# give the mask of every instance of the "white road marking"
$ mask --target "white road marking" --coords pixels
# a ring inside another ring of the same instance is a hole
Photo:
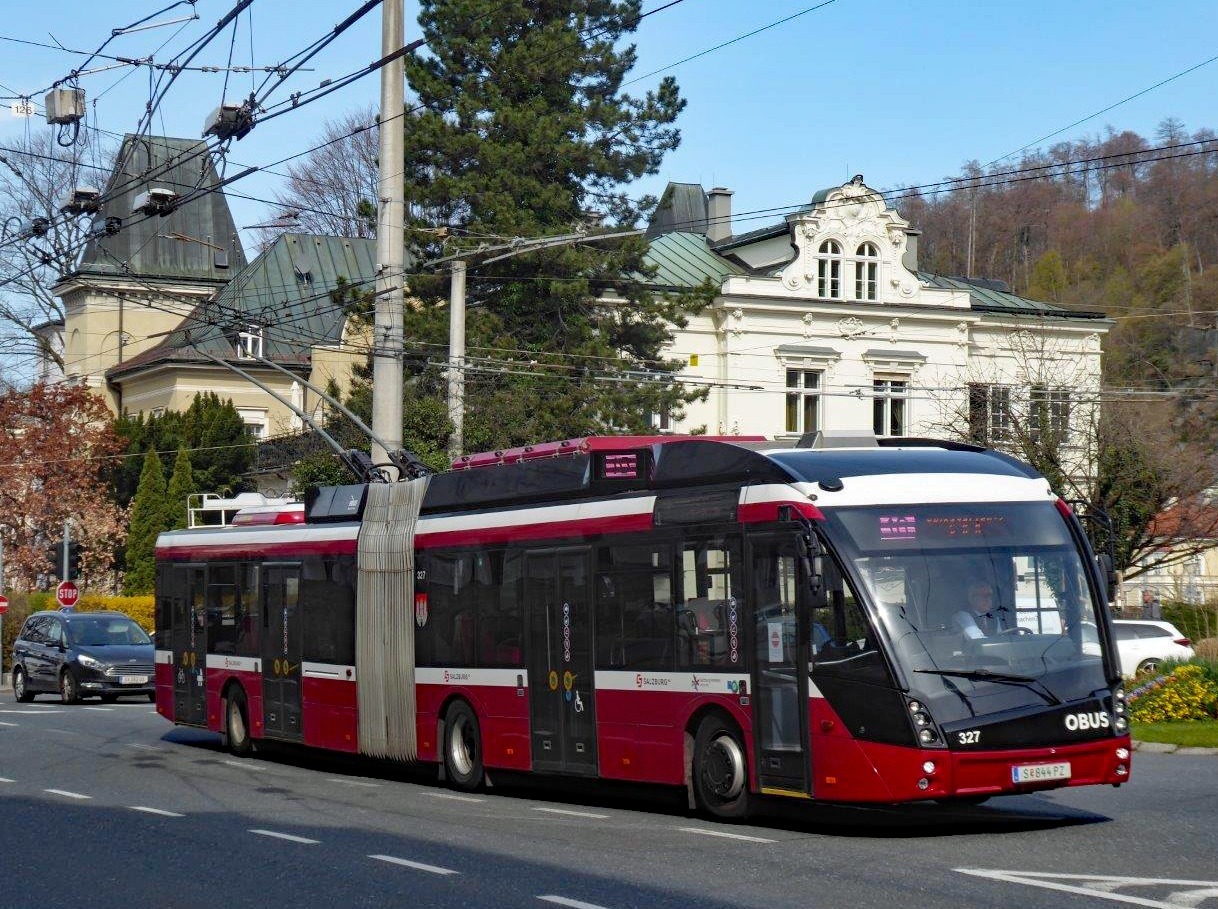
[[[156,808],[144,806],[129,806],[131,810],[162,816],[169,817],[180,818],[185,816],[183,814]]]
[[[55,728],[48,728],[46,731],[59,734],[74,735],[79,734],[73,731],[72,731]]]
[[[44,715],[62,713],[62,710],[54,709],[34,709],[33,708],[24,710],[18,709],[0,709],[0,714],[35,715]]]
[[[459,873],[454,870],[409,860],[387,855],[370,855],[369,858],[396,865],[440,875],[454,875]]]
[[[127,747],[137,748],[138,749],[152,751],[159,751],[160,749],[155,747],[140,743],[128,743]]]
[[[473,803],[480,803],[486,801],[482,798],[440,792],[425,793],[431,797]]]
[[[112,707],[88,706],[83,706],[81,709],[85,710],[111,712],[115,709]]]
[[[337,778],[329,778],[327,782],[333,782],[352,786],[370,788],[379,788],[380,784],[371,783],[358,780],[352,780]]]
[[[45,789],[44,792],[78,800],[87,800],[92,798],[91,796],[74,792],[51,788],[53,789]]]
[[[15,780],[8,778],[0,777],[0,783],[15,783]]]
[[[246,761],[225,760],[221,763],[231,766],[239,767],[258,771],[262,771],[266,769],[258,764]]]
[[[956,868],[957,872],[977,877],[1081,895],[1117,902],[1160,909],[1186,909],[1197,906],[1207,898],[1218,895],[1218,881],[1181,880],[1099,875],[1064,874],[986,869]],[[1164,901],[1115,891],[1124,887],[1184,887],[1189,889],[1174,890]]]
[[[598,905],[557,895],[540,895],[536,899],[543,901],[566,907],[570,909],[605,909],[605,907]]]
[[[249,832],[255,834],[284,840],[301,844],[319,844],[320,841],[279,832],[261,829],[250,829]]]
[[[19,728],[19,724],[9,722],[5,721],[0,721],[0,726],[14,728]]]
[[[679,827],[678,830],[689,833],[759,843],[773,843],[777,840],[760,837],[702,828],[690,827]]]
[[[533,810],[541,812],[594,819],[607,819],[610,815],[575,810],[547,807],[534,807]]]

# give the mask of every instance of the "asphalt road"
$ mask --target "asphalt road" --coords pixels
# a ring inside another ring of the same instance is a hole
[[[778,801],[746,825],[716,824],[685,811],[682,792],[511,778],[475,795],[459,795],[437,784],[430,773],[279,748],[236,760],[220,750],[216,736],[169,727],[146,702],[65,706],[47,699],[18,706],[7,692],[0,704],[0,909],[20,906],[167,907],[542,907],[617,909],[664,907],[860,907],[1101,907],[1105,906],[1218,907],[1218,758],[1135,754],[1133,782],[1120,789],[1096,788],[999,799],[981,808],[818,808]]]

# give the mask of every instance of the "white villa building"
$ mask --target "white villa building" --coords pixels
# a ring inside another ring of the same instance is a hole
[[[690,288],[709,280],[720,288],[714,303],[676,334],[670,355],[686,360],[689,380],[709,386],[707,401],[690,404],[683,415],[657,415],[656,426],[666,431],[795,437],[818,429],[869,431],[886,436],[921,435],[968,437],[992,443],[1053,430],[1067,447],[1087,448],[1083,426],[1092,418],[1100,380],[1101,339],[1113,324],[1100,314],[1076,312],[1014,295],[1003,282],[935,276],[918,270],[918,232],[858,177],[846,184],[815,193],[810,204],[776,224],[741,234],[732,233],[731,191],[690,184],[670,184],[650,225],[652,280],[657,287]]]

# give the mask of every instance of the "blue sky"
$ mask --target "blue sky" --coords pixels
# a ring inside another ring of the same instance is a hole
[[[683,141],[658,176],[638,183],[633,192],[658,192],[669,179],[730,187],[737,212],[800,203],[819,188],[861,173],[876,188],[927,182],[955,174],[970,158],[988,162],[1218,53],[1218,5],[1211,0],[1180,0],[1168,7],[1142,2],[1044,2],[837,0],[825,7],[672,70],[689,105],[681,121]],[[686,0],[643,20],[637,35],[640,75],[811,6],[811,0]],[[66,1],[46,5],[0,0],[0,34],[47,42],[49,31],[66,46],[93,49],[112,28],[146,16],[169,0]],[[1169,115],[1183,120],[1187,128],[1218,127],[1217,61],[1050,141],[1097,133],[1108,125],[1152,136],[1158,122]],[[377,99],[378,81],[374,75],[320,102],[256,129],[233,147],[231,158],[244,164],[266,163],[312,144],[323,120]],[[255,63],[273,63],[327,30],[357,4],[354,0],[256,0],[253,6]],[[315,60],[316,72],[301,74],[272,100],[358,68],[379,56],[379,12],[374,12]],[[57,51],[0,43],[0,94],[35,91],[64,74],[81,58]],[[174,86],[155,131],[197,137],[205,115],[218,103],[223,75],[187,75]],[[124,70],[89,76],[83,82],[90,99],[99,97],[100,126],[118,132],[135,126],[147,96],[146,70],[115,83]],[[143,57],[171,36],[177,26],[120,37],[107,51]],[[199,17],[168,48],[176,48],[201,33],[230,7],[232,0],[198,0]],[[16,120],[0,105],[0,143],[30,129],[47,129],[40,119]],[[238,225],[255,224],[268,213],[258,203],[232,200]],[[269,198],[278,178],[261,174],[241,182],[240,191]],[[243,16],[233,62],[249,63],[249,37]],[[227,40],[213,42],[201,62],[223,64],[229,51]],[[416,4],[407,0],[407,38],[417,37]],[[233,75],[229,92],[249,92],[249,76]],[[630,87],[634,92],[659,82],[656,76]],[[644,10],[662,6],[666,0],[645,0]]]

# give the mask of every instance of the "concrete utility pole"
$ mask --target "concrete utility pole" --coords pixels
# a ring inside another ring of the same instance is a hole
[[[466,263],[461,260],[451,262],[450,309],[450,344],[448,374],[448,414],[453,427],[449,448],[449,460],[455,460],[463,454],[464,386],[464,364],[466,340],[465,318],[466,312]]]
[[[378,270],[374,324],[372,428],[376,436],[394,449],[402,446],[402,431],[404,275],[404,62],[400,56],[382,66],[379,145],[379,194],[377,240],[377,260]],[[382,56],[392,55],[404,45],[403,0],[384,0],[382,7]],[[386,451],[375,441],[372,445],[372,461],[379,463],[387,462]]]

